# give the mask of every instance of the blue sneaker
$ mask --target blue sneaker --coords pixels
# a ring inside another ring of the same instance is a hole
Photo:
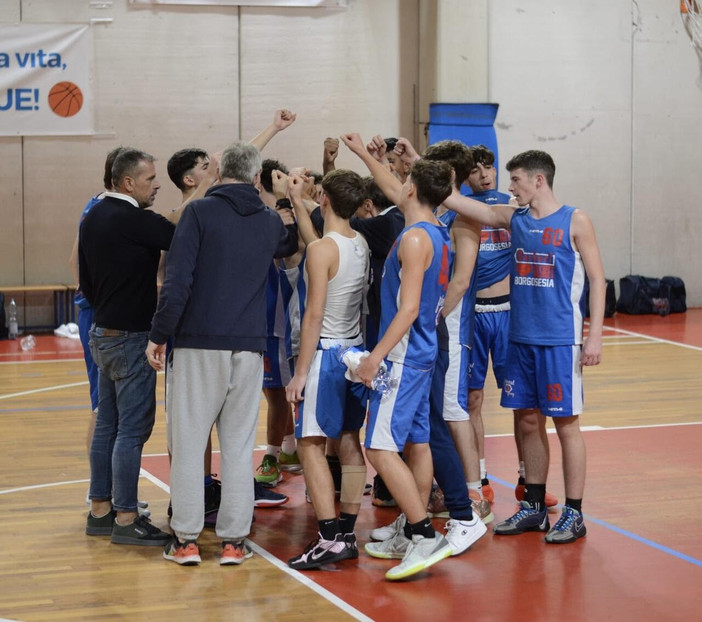
[[[520,510],[510,518],[498,524],[494,528],[494,533],[498,535],[515,535],[530,531],[548,532],[550,527],[547,509],[539,510],[533,508],[529,502],[522,500],[520,503]]]
[[[557,522],[545,537],[545,541],[549,543],[569,543],[585,536],[587,532],[582,514],[578,511],[568,506],[564,506],[562,512],[561,516]]]
[[[289,497],[283,494],[274,491],[268,488],[263,484],[257,481],[254,481],[254,486],[255,498],[254,507],[273,507],[281,505],[289,501]]]

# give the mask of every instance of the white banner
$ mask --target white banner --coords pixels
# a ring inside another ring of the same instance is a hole
[[[0,25],[0,135],[75,135],[92,133],[94,121],[90,69],[92,57],[92,35],[89,25],[61,24],[34,24]]]
[[[129,0],[134,4],[158,4],[200,5],[253,6],[257,7],[272,6],[305,7],[346,7],[349,0]]]

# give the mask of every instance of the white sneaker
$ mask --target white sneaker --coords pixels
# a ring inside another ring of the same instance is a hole
[[[485,525],[478,515],[474,514],[472,521],[464,521],[451,519],[446,522],[445,528],[447,532],[446,537],[450,547],[452,556],[458,555],[465,551],[484,535],[488,531]]]
[[[364,546],[365,550],[371,557],[385,559],[403,559],[411,542],[404,534],[402,529],[396,532],[394,536],[384,541],[368,543]]]
[[[391,524],[381,527],[375,529],[370,532],[370,539],[377,541],[383,541],[388,540],[394,536],[396,532],[403,530],[406,523],[406,517],[404,513],[401,513]]]
[[[435,532],[435,538],[427,538],[420,535],[413,535],[412,540],[402,561],[400,564],[390,569],[385,575],[386,579],[391,580],[400,580],[416,574],[442,560],[450,557],[452,553],[451,548],[447,540],[440,534]]]

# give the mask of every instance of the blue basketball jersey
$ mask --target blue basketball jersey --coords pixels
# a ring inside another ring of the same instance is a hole
[[[446,227],[424,222],[420,222],[403,229],[389,253],[384,266],[381,287],[381,311],[379,341],[383,337],[398,310],[401,291],[401,268],[398,256],[398,246],[404,234],[414,228],[420,228],[427,232],[431,240],[434,252],[432,262],[425,272],[421,292],[419,313],[409,330],[388,355],[386,359],[420,369],[429,369],[433,366],[437,356],[437,338],[436,331],[437,321],[442,309],[451,268],[451,253],[449,233]]]
[[[455,343],[472,348],[474,327],[475,305],[477,287],[476,270],[474,266],[469,286],[463,297],[445,320],[448,333],[448,339],[451,343]],[[456,212],[449,210],[436,218],[450,230],[457,216]]]
[[[510,341],[538,345],[567,345],[582,344],[583,318],[579,304],[584,290],[585,272],[580,255],[572,246],[570,234],[572,214],[576,208],[564,205],[556,212],[542,219],[533,218],[528,207],[516,210],[511,219],[511,228],[513,259],[511,273],[511,292]]]
[[[502,280],[509,275],[511,262],[511,239],[510,232],[505,229],[498,229],[484,225],[481,232],[481,239],[477,265],[477,291],[482,290]],[[476,193],[471,197],[488,205],[509,204],[510,196],[493,189]]]
[[[80,220],[81,223],[93,206],[100,202],[104,196],[104,192],[91,198],[87,203],[81,215]],[[83,295],[79,288],[74,293],[74,304],[78,306],[79,308],[84,309],[90,308],[90,305]]]

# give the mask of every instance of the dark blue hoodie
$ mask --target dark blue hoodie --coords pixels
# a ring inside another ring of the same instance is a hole
[[[278,215],[263,204],[255,188],[251,184],[233,183],[212,187],[204,198],[194,201],[186,207],[176,229],[166,263],[166,275],[150,334],[150,341],[162,345],[170,335],[175,335],[175,347],[227,350],[262,351],[266,349],[266,322],[265,293],[269,267],[273,258],[288,256],[297,250],[297,228],[293,225],[285,227]]]

